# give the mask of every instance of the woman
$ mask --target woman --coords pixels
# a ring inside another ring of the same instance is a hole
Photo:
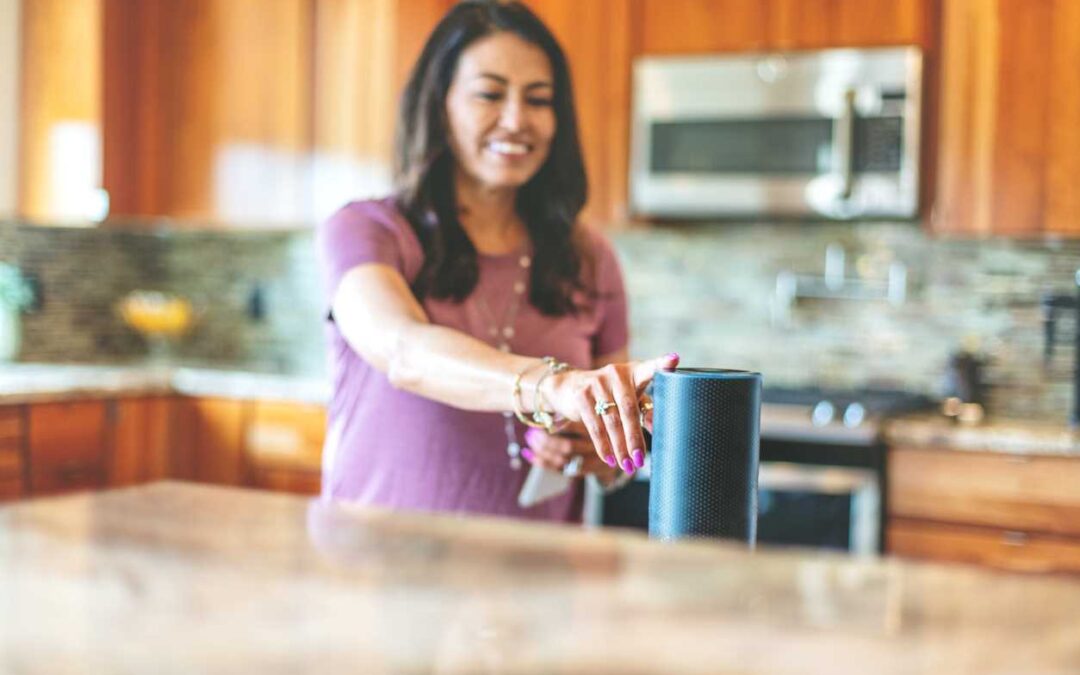
[[[525,509],[516,503],[524,478],[518,458],[551,469],[571,468],[596,475],[606,485],[643,465],[644,448],[638,399],[657,368],[674,368],[677,355],[628,364],[625,296],[617,262],[609,243],[574,222],[586,201],[586,187],[565,56],[546,27],[523,4],[476,0],[458,3],[436,27],[413,70],[402,99],[397,142],[394,198],[346,205],[320,228],[318,237],[331,309],[329,326],[334,382],[324,460],[324,495],[397,508],[480,513],[565,521],[580,520],[580,489]]]

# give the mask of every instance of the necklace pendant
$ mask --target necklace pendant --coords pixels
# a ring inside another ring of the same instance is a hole
[[[508,443],[506,450],[509,457],[510,468],[516,471],[520,469],[522,465],[520,457],[521,447],[515,440]]]

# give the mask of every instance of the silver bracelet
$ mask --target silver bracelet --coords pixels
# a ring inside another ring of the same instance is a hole
[[[549,433],[553,433],[552,429],[555,421],[553,411],[549,412],[550,406],[541,391],[541,386],[544,380],[550,375],[559,373],[568,369],[569,365],[550,356],[545,356],[542,360],[547,367],[537,380],[534,391],[534,409],[532,416],[534,421],[545,426]]]

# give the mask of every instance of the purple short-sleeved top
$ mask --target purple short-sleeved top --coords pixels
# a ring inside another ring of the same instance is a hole
[[[333,387],[323,459],[323,493],[326,497],[401,509],[471,513],[562,521],[580,521],[580,488],[525,510],[517,506],[517,496],[527,472],[510,468],[503,417],[500,413],[465,411],[392,387],[387,377],[354,352],[332,320],[327,323]],[[600,234],[585,228],[582,239],[592,252],[586,284],[598,292],[586,311],[561,317],[546,317],[526,301],[517,313],[510,345],[513,353],[534,356],[551,355],[576,367],[588,368],[594,359],[625,348],[628,336],[626,302],[620,268],[611,246]],[[424,260],[420,242],[392,198],[349,203],[319,227],[317,238],[328,305],[346,271],[364,263],[382,263],[397,269],[411,284]],[[429,320],[493,344],[491,316],[504,317],[515,281],[526,279],[518,262],[524,250],[504,255],[478,255],[479,280],[475,290],[463,303],[427,298],[422,303]],[[519,443],[525,429],[515,421]],[[486,298],[486,305],[477,304],[477,296]]]

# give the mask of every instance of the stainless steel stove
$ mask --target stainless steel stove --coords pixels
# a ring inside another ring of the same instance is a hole
[[[763,393],[762,422],[762,435],[769,438],[857,445],[873,444],[879,440],[883,424],[889,417],[933,407],[933,400],[923,395],[899,390],[874,388],[844,389],[813,387],[766,387]]]

